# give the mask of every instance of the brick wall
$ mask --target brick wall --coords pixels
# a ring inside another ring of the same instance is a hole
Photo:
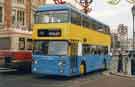
[[[25,6],[24,4],[25,8],[25,25],[27,26],[28,30],[31,30],[32,18],[32,3],[35,3],[37,6],[45,3],[47,1],[45,0],[34,0],[36,1],[32,0],[25,0]],[[12,24],[12,0],[4,0],[4,25],[5,29],[7,29],[11,28]]]
[[[12,20],[11,16],[11,12],[12,8],[11,3],[13,1],[9,0],[3,0],[5,1],[4,4],[4,26],[7,30],[8,29],[11,27],[11,22],[12,24],[11,20],[12,22],[11,18]]]
[[[25,8],[26,21],[26,26],[27,26],[30,31],[31,29],[31,9],[32,5],[31,7],[32,3],[31,5],[31,0],[26,0],[25,2],[26,10]]]

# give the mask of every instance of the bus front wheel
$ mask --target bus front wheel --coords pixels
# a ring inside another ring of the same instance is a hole
[[[86,69],[85,64],[80,64],[80,75],[85,75],[86,73]]]

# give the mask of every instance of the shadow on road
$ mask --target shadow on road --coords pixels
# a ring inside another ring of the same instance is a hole
[[[58,80],[63,81],[70,80],[74,80],[82,78],[83,80],[83,78],[87,78],[89,76],[98,75],[96,76],[104,75],[101,73],[105,70],[97,70],[99,71],[95,71],[87,73],[86,74],[82,76],[80,75],[68,77],[64,76],[60,76],[52,75],[54,76],[50,75],[33,75],[33,78],[39,79],[42,80],[40,79],[45,80]],[[97,79],[95,78],[93,78],[93,79]],[[91,79],[92,79],[92,78],[91,78]]]
[[[97,71],[91,72],[86,74],[86,75],[81,76],[79,75],[70,77],[60,76],[45,75],[36,75],[31,73],[25,72],[18,72],[14,71],[10,72],[6,72],[0,73],[0,75],[8,77],[6,76],[12,76],[13,78],[13,76],[17,77],[15,76],[20,77],[24,76],[25,77],[30,76],[30,78],[38,80],[52,80],[63,81],[70,80],[83,79],[91,77],[90,78],[90,79],[94,79],[93,80],[102,75],[102,72],[105,70],[99,70]],[[93,76],[95,77],[92,77]]]
[[[25,75],[29,75],[33,73],[27,72],[19,72],[15,71],[11,71],[9,72],[1,72],[0,74],[4,76],[8,76],[13,75],[17,76],[22,75],[20,76]]]

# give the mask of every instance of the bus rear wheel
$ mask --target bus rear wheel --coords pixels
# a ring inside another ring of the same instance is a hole
[[[86,73],[86,71],[85,64],[80,64],[80,75],[85,75]]]

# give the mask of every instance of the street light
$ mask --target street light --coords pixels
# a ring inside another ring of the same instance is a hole
[[[135,10],[135,5],[133,5],[132,9],[133,21],[133,51],[135,46],[134,45],[134,37],[135,39],[134,32],[135,34],[134,30],[135,26],[134,27],[134,22]]]

